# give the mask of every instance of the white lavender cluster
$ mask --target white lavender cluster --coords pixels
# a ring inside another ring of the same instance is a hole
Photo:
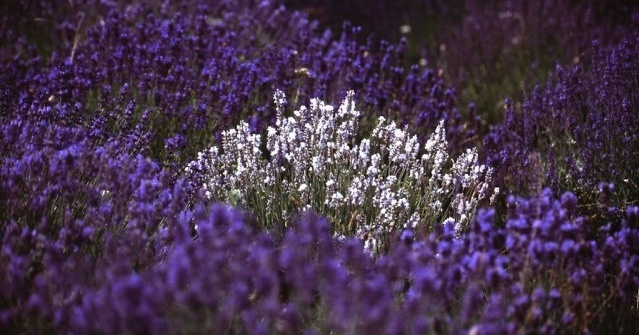
[[[278,90],[274,97],[277,111],[276,126],[267,128],[265,152],[260,151],[260,134],[252,134],[244,121],[235,128],[222,133],[222,148],[213,147],[199,154],[198,158],[186,167],[187,173],[200,176],[199,182],[209,198],[245,207],[253,212],[262,223],[268,226],[289,221],[293,212],[311,209],[323,214],[332,220],[337,235],[356,235],[364,240],[368,249],[376,250],[394,229],[419,226],[427,227],[450,218],[456,221],[458,231],[463,230],[475,212],[479,202],[495,192],[489,189],[491,169],[479,163],[476,150],[471,148],[455,160],[449,158],[443,120],[423,147],[414,136],[381,117],[369,137],[357,141],[359,112],[355,108],[353,92],[349,92],[337,110],[318,99],[312,99],[309,107],[303,106],[288,117],[284,115],[285,95]]]

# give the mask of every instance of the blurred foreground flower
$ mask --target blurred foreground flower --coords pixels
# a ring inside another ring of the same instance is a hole
[[[171,239],[174,243],[165,260],[141,272],[125,267],[100,286],[90,290],[62,311],[70,317],[67,332],[112,334],[133,333],[181,334],[189,333],[241,334],[470,334],[547,334],[604,333],[611,328],[623,333],[632,333],[634,321],[631,308],[639,280],[637,251],[639,231],[631,227],[638,219],[636,207],[618,224],[598,227],[596,239],[589,235],[590,222],[576,214],[577,199],[570,191],[555,199],[547,189],[534,198],[509,197],[509,218],[504,228],[495,227],[495,210],[480,210],[466,232],[457,235],[452,223],[438,225],[422,238],[414,238],[410,230],[403,231],[402,240],[385,254],[373,257],[362,249],[355,238],[334,239],[327,219],[308,213],[293,221],[282,237],[250,228],[243,213],[226,206],[197,204],[171,222]],[[184,233],[194,224],[199,227],[196,239]]]

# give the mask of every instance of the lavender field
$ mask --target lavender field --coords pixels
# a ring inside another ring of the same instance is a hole
[[[629,1],[523,0],[343,0],[149,0],[14,0],[0,1],[0,334],[637,334],[639,322],[639,5]]]

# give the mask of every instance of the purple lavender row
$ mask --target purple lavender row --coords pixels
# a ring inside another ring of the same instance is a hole
[[[484,141],[489,164],[496,169],[497,180],[508,190],[522,194],[534,194],[545,184],[556,190],[571,189],[585,199],[585,205],[595,210],[586,209],[592,214],[602,208],[605,214],[619,215],[626,205],[633,204],[639,196],[639,160],[636,154],[639,147],[639,118],[637,114],[639,107],[639,39],[635,36],[630,36],[622,42],[609,50],[592,45],[595,51],[590,69],[579,66],[568,68],[559,65],[546,86],[539,86],[529,94],[520,107],[515,107],[511,101],[506,105],[504,122],[494,127]]]
[[[523,0],[458,0],[454,1],[428,0],[384,1],[344,0],[337,1],[286,0],[287,4],[304,11],[324,24],[338,30],[342,21],[347,20],[374,34],[377,38],[395,41],[405,37],[408,41],[407,58],[412,63],[419,62],[443,69],[444,75],[457,90],[459,101],[473,104],[488,123],[498,122],[501,118],[499,112],[503,99],[508,96],[520,100],[525,90],[530,89],[536,82],[544,81],[557,60],[562,63],[587,64],[590,57],[590,46],[593,39],[598,39],[603,46],[617,44],[623,37],[639,28],[639,4],[631,1],[615,0],[603,2],[599,1],[553,0],[532,2]]]
[[[361,44],[356,40],[361,34],[358,28],[346,26],[341,37],[321,31],[301,13],[288,11],[275,2],[227,1],[211,5],[161,7],[136,5],[122,6],[113,5],[97,12],[90,6],[75,8],[88,12],[83,16],[95,18],[75,33],[71,43],[60,43],[49,58],[40,55],[22,30],[15,32],[12,46],[6,48],[15,55],[2,64],[2,82],[11,83],[2,93],[3,113],[20,110],[22,117],[54,123],[60,114],[67,124],[91,128],[91,138],[98,143],[117,138],[123,141],[129,153],[139,152],[164,162],[181,163],[212,144],[210,135],[233,127],[241,120],[249,120],[252,130],[262,130],[275,119],[271,98],[276,88],[282,89],[296,106],[314,97],[336,102],[350,90],[355,90],[367,115],[383,114],[424,131],[435,127],[441,118],[448,120],[447,132],[456,144],[462,141],[461,118],[454,105],[454,94],[433,71],[416,66],[408,70],[403,69],[403,44]],[[143,135],[134,131],[134,125],[143,130]]]
[[[569,192],[557,200],[546,190],[539,197],[527,198],[508,198],[509,216],[504,228],[494,228],[494,210],[482,210],[467,233],[457,238],[453,224],[444,225],[424,237],[407,229],[388,253],[374,258],[363,249],[360,239],[335,240],[327,220],[308,213],[298,218],[297,223],[280,238],[256,230],[244,214],[229,207],[198,205],[177,215],[168,215],[166,227],[155,230],[141,225],[106,229],[95,221],[70,220],[60,232],[80,226],[85,233],[55,239],[38,232],[21,232],[16,223],[6,226],[2,262],[11,261],[2,283],[3,301],[13,303],[1,311],[1,326],[8,331],[72,333],[134,334],[195,333],[306,334],[338,333],[421,334],[426,333],[487,334],[591,332],[628,327],[639,279],[637,249],[639,245],[639,208],[629,208],[620,226],[608,225],[592,228],[599,237],[593,238],[588,219],[577,215],[577,198]],[[41,269],[28,280],[18,278],[29,274],[28,266]],[[6,240],[12,234],[21,235],[21,244]],[[132,218],[143,218],[140,209],[130,209]],[[168,213],[178,201],[167,199]],[[170,249],[150,251],[169,242]],[[25,257],[19,249],[31,249]],[[158,199],[148,204],[162,205]],[[193,235],[194,224],[198,226],[197,234]]]

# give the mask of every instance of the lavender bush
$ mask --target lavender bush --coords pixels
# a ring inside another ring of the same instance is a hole
[[[551,334],[588,332],[615,329],[621,333],[632,333],[634,296],[639,279],[636,265],[639,230],[629,227],[637,224],[639,209],[631,208],[619,228],[609,225],[599,228],[603,238],[590,238],[586,230],[587,219],[577,216],[577,197],[567,192],[558,200],[546,192],[536,198],[509,198],[509,218],[505,229],[495,229],[493,211],[481,211],[468,232],[458,236],[452,223],[447,223],[420,237],[406,229],[387,254],[374,257],[364,251],[358,239],[334,239],[328,221],[309,213],[298,218],[283,237],[275,238],[250,226],[245,215],[228,207],[197,205],[169,221],[169,234],[172,246],[164,260],[143,270],[128,258],[118,259],[104,284],[76,292],[76,298],[47,305],[49,296],[39,295],[29,300],[36,310],[57,316],[50,326],[56,331],[78,333],[241,333],[414,333],[513,333],[526,332]],[[198,227],[196,235],[192,235],[194,225]]]
[[[639,6],[635,3],[621,0],[605,1],[586,1],[564,0],[540,1],[469,0],[443,1],[436,0],[380,1],[347,0],[337,1],[306,1],[286,0],[291,7],[306,11],[314,18],[338,31],[342,21],[348,20],[375,34],[379,38],[395,41],[407,38],[407,57],[410,64],[419,62],[441,69],[445,77],[452,82],[464,104],[472,103],[482,116],[491,123],[501,120],[501,109],[504,98],[510,97],[520,101],[525,90],[531,88],[537,83],[544,82],[557,61],[566,64],[582,64],[588,67],[591,41],[596,38],[603,45],[614,45],[627,34],[637,30]]]
[[[604,213],[614,214],[635,203],[639,195],[638,178],[639,161],[631,148],[639,147],[639,139],[636,134],[639,120],[636,116],[639,105],[639,95],[636,89],[639,85],[638,42],[637,37],[631,37],[610,50],[597,50],[590,71],[579,67],[568,69],[558,66],[552,79],[545,88],[539,87],[528,95],[521,108],[517,108],[511,104],[507,105],[505,121],[494,128],[485,140],[490,165],[496,169],[497,179],[510,190],[521,193],[534,192],[545,184],[557,190],[572,189],[586,199],[584,208],[592,214],[602,208]],[[618,191],[608,190],[610,183]]]
[[[461,20],[441,34],[436,44],[425,47],[425,58],[443,68],[451,81],[459,90],[462,101],[473,102],[484,117],[492,123],[502,119],[501,111],[505,97],[522,100],[525,90],[545,81],[557,61],[563,64],[580,64],[585,67],[589,66],[591,40],[596,39],[603,45],[613,45],[638,28],[639,20],[639,6],[626,1],[609,1],[604,4],[598,1],[553,0],[549,1],[471,1],[465,1],[465,13]]]
[[[121,262],[142,270],[161,259],[169,246],[166,240],[166,222],[184,208],[187,199],[179,183],[172,186],[168,173],[160,170],[157,164],[141,156],[133,157],[116,155],[113,147],[92,148],[81,142],[58,150],[50,147],[32,151],[18,158],[6,158],[1,167],[3,178],[1,184],[3,193],[0,197],[2,205],[0,235],[2,246],[0,253],[1,282],[0,305],[0,327],[3,333],[25,332],[30,333],[49,332],[51,327],[61,322],[61,311],[81,297],[86,289],[105,284],[121,267]]]
[[[16,36],[17,46],[6,47],[15,60],[3,62],[3,82],[14,83],[3,91],[3,104],[37,114],[49,109],[61,109],[68,122],[93,128],[94,137],[99,143],[118,137],[128,138],[132,151],[142,153],[168,166],[177,167],[200,151],[212,145],[216,134],[235,125],[241,120],[247,120],[253,130],[263,129],[275,120],[271,99],[274,87],[281,88],[296,104],[316,97],[328,100],[341,99],[348,90],[355,89],[364,115],[373,119],[378,115],[384,115],[402,124],[408,124],[417,133],[434,127],[444,118],[451,147],[459,152],[465,150],[465,136],[474,134],[473,123],[466,127],[455,106],[454,92],[433,71],[417,66],[405,71],[402,65],[404,44],[359,43],[360,29],[346,26],[340,37],[321,31],[301,13],[288,11],[276,1],[229,1],[209,5],[194,3],[154,5],[77,4],[76,14],[94,17],[83,28],[55,48],[50,57],[42,57],[25,37]],[[138,140],[135,125],[146,129],[143,140]]]
[[[275,127],[268,127],[264,141],[259,133],[251,133],[248,124],[243,122],[235,128],[222,133],[222,148],[213,147],[199,154],[197,159],[187,165],[186,172],[194,182],[196,188],[203,188],[208,198],[247,207],[253,212],[258,220],[268,227],[288,221],[292,213],[304,209],[313,209],[331,218],[337,234],[356,235],[367,241],[367,249],[376,250],[389,233],[407,225],[425,230],[447,218],[456,221],[458,233],[465,229],[480,202],[495,194],[490,188],[491,170],[478,162],[476,149],[470,149],[454,160],[449,157],[443,120],[422,148],[415,136],[380,117],[377,125],[365,139],[357,140],[360,112],[355,109],[354,92],[349,92],[337,110],[317,99],[312,99],[309,107],[303,106],[289,117],[284,116],[285,95],[279,90],[274,97],[277,113]]]

